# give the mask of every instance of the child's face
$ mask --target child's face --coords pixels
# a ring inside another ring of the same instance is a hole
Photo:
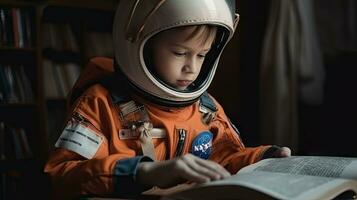
[[[159,34],[155,40],[153,46],[153,63],[157,73],[162,80],[173,87],[180,90],[184,90],[196,79],[200,72],[205,56],[208,52],[216,34],[207,37],[199,33],[193,37],[189,38],[195,29],[194,27],[185,27],[177,29],[169,30]]]

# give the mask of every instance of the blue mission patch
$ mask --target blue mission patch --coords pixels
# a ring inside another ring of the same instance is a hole
[[[204,132],[199,133],[193,141],[192,144],[192,154],[203,159],[208,159],[212,151],[212,143],[213,135],[211,132],[207,131],[202,131]]]

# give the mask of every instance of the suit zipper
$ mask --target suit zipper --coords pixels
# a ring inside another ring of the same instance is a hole
[[[178,129],[178,134],[179,138],[175,154],[175,157],[177,157],[181,155],[182,153],[186,138],[187,132],[186,130],[182,129]]]

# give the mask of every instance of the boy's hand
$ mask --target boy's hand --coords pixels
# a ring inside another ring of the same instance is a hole
[[[268,149],[266,151],[263,155],[263,159],[270,158],[276,158],[287,157],[291,156],[291,152],[290,148],[286,147],[284,147],[274,146],[276,145],[272,146]]]
[[[277,151],[276,156],[277,157],[287,157],[291,156],[291,152],[290,148],[286,147],[281,147],[280,150]]]
[[[198,183],[202,183],[225,178],[230,176],[230,174],[227,170],[217,163],[209,160],[205,160],[195,156],[191,154],[186,154],[186,155],[178,157],[172,160],[163,161],[157,162],[143,162],[139,164],[137,180],[142,184],[154,186],[157,186],[161,188],[167,188],[188,181]]]

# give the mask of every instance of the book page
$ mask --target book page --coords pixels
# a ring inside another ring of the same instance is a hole
[[[228,184],[233,181],[237,184],[238,183],[243,186],[262,192],[271,196],[278,199],[331,199],[339,194],[344,191],[349,189],[357,191],[357,182],[352,181],[348,180],[324,177],[309,176],[296,174],[273,173],[261,171],[255,171],[251,173],[246,173],[238,174],[232,177],[232,180],[226,180],[227,182],[223,181],[222,184]]]
[[[310,156],[290,156],[292,157],[280,158],[274,158],[266,159],[252,165],[246,167],[237,173],[240,173],[254,171],[260,171],[273,172],[293,174],[306,175],[316,176],[345,178],[357,180],[357,158],[338,157]]]
[[[357,193],[357,181],[351,179],[356,179],[357,171],[357,159],[353,158],[312,156],[293,156],[291,157],[266,159],[252,165],[245,167],[236,174],[224,180],[216,181],[201,185],[195,188],[190,189],[169,197],[174,197],[166,199],[193,199],[200,196],[200,199],[216,199],[218,194],[220,199],[268,199],[272,197],[276,199],[292,199],[296,200],[311,199],[332,199],[345,191],[351,190]],[[249,192],[247,188],[251,190],[249,194],[249,198],[245,198],[244,194]],[[344,179],[341,177],[350,178],[350,179]],[[269,196],[260,195],[265,194]]]
[[[352,180],[324,177],[310,176],[295,174],[274,173],[261,171],[251,171],[253,172],[239,173],[223,180],[215,181],[200,185],[195,188],[167,196],[161,199],[167,200],[178,199],[203,199],[207,200],[214,199],[252,199],[256,200],[279,199],[300,200],[313,199],[331,199],[337,196],[344,191],[349,190],[357,191],[357,182]]]

